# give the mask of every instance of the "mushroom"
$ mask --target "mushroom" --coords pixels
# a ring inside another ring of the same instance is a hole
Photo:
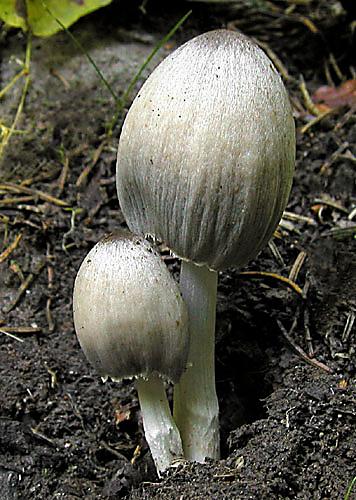
[[[218,272],[232,266],[240,267],[256,256],[272,236],[286,205],[291,187],[295,160],[295,130],[289,98],[282,81],[271,61],[255,43],[240,33],[224,30],[216,30],[196,37],[177,49],[156,68],[141,88],[126,117],[119,142],[117,165],[117,188],[121,209],[131,230],[140,234],[150,234],[163,242],[182,260],[180,286],[183,297],[188,307],[190,335],[190,349],[187,370],[176,387],[174,399],[174,416],[181,434],[186,458],[202,462],[208,457],[219,458],[218,404],[215,387],[214,360],[214,336],[217,282]]]
[[[135,378],[143,420],[145,436],[159,475],[176,459],[183,456],[182,444],[179,432],[171,414],[165,390],[164,379],[176,384],[186,367],[188,348],[188,314],[177,285],[159,255],[147,241],[128,232],[118,232],[108,236],[94,246],[82,263],[75,280],[73,300],[74,324],[80,344],[87,358],[104,379],[111,378],[116,381],[128,378]]]

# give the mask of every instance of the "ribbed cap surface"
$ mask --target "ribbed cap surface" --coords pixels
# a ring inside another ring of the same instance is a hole
[[[88,359],[102,376],[109,376],[115,379],[129,378],[139,376],[146,377],[155,372],[167,379],[177,383],[186,366],[188,343],[187,311],[176,283],[163,262],[150,244],[143,239],[125,232],[111,235],[95,245],[84,260],[78,272],[75,282],[73,298],[74,322],[77,335],[82,348]]]
[[[280,77],[265,53],[245,36],[231,31],[219,30],[203,34],[191,40],[167,57],[151,74],[136,97],[126,118],[120,140],[117,163],[117,185],[120,204],[129,226],[134,232],[153,235],[161,240],[175,253],[181,257],[217,270],[233,266],[241,266],[256,255],[271,237],[286,205],[291,186],[295,157],[295,131],[289,99]]]

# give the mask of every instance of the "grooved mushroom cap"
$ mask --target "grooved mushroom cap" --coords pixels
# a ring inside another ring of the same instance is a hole
[[[291,186],[295,159],[295,128],[288,96],[281,79],[271,62],[261,49],[244,35],[225,30],[218,30],[203,34],[189,41],[166,58],[151,74],[136,97],[126,118],[119,143],[117,166],[117,187],[121,208],[131,230],[140,234],[151,234],[161,240],[179,257],[219,270],[233,265],[241,266],[256,255],[272,235],[286,205]]]
[[[186,367],[188,343],[187,311],[177,285],[167,268],[151,245],[146,241],[127,232],[121,232],[108,236],[95,245],[84,260],[78,272],[75,282],[73,298],[74,324],[79,341],[87,358],[103,377],[109,376],[115,379],[129,378],[141,376],[145,378],[154,373],[174,382],[178,381]]]

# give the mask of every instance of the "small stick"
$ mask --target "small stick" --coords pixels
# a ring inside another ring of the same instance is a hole
[[[334,132],[339,130],[344,127],[351,118],[355,116],[356,106],[352,106],[351,109],[346,112],[340,119],[336,124],[333,130]]]
[[[285,263],[281,254],[278,249],[277,245],[275,244],[273,240],[270,240],[268,244],[269,247],[274,257],[279,264],[283,267],[285,267]]]
[[[283,218],[285,219],[294,221],[295,220],[308,223],[309,225],[313,225],[315,226],[317,225],[314,219],[313,219],[309,217],[293,213],[294,212],[284,211],[282,215]]]
[[[348,220],[352,221],[355,218],[356,214],[356,206],[355,208],[351,210],[351,211],[348,215]]]
[[[331,199],[323,198],[315,198],[314,201],[314,203],[325,205],[340,211],[346,214],[348,214],[349,213],[347,209],[337,202]]]
[[[304,320],[305,336],[305,340],[308,347],[308,354],[309,358],[313,358],[315,353],[312,341],[311,333],[310,331],[309,312],[307,308],[304,311]]]
[[[75,218],[78,214],[82,213],[83,209],[81,208],[78,208],[74,209],[68,209],[71,211],[70,228],[68,231],[63,234],[62,241],[62,247],[63,251],[67,252],[68,248],[69,248],[73,245],[71,244],[66,244],[67,239],[75,232]]]
[[[285,277],[277,274],[276,273],[259,271],[244,271],[246,272],[241,272],[237,274],[240,276],[248,276],[253,278],[256,277],[256,278],[263,277],[271,278],[279,281],[285,284],[290,288],[303,297],[304,297],[302,289],[295,283],[288,278]]]
[[[351,149],[347,149],[344,154],[339,155],[339,158],[351,161],[352,163],[356,164],[356,158],[354,154],[349,150]]]
[[[307,363],[324,371],[328,373],[333,373],[333,370],[323,363],[319,361],[314,358],[310,358],[298,345],[296,345],[283,325],[278,319],[277,322],[281,332],[290,345],[291,345],[297,354]]]
[[[60,74],[56,69],[52,68],[50,70],[50,74],[52,75],[60,81],[63,85],[66,91],[70,89],[70,85],[63,75]]]
[[[21,197],[11,197],[3,198],[0,203],[1,206],[8,205],[17,205],[21,203],[24,203],[35,200],[33,196],[23,196]]]
[[[324,69],[326,80],[329,86],[331,87],[335,87],[335,84],[333,80],[330,72],[329,65],[328,61],[325,61],[324,64]]]
[[[319,30],[315,24],[308,18],[305,16],[299,14],[295,14],[293,17],[298,20],[308,28],[314,34],[319,32]]]
[[[21,282],[23,282],[25,279],[22,270],[20,266],[16,261],[12,261],[9,267],[12,272],[17,275]]]
[[[68,156],[65,156],[64,158],[62,171],[61,172],[58,183],[58,189],[57,196],[59,196],[63,192],[66,181],[69,171],[69,160]]]
[[[55,328],[55,324],[53,318],[52,312],[51,311],[52,299],[50,296],[47,300],[46,305],[46,317],[48,325],[48,329],[51,334],[53,332]]]
[[[304,103],[306,107],[307,110],[313,115],[317,117],[321,115],[322,114],[318,108],[315,105],[311,98],[305,83],[303,76],[301,74],[301,80],[299,86],[300,91],[303,97]]]
[[[11,192],[20,193],[25,193],[41,199],[48,202],[61,207],[67,207],[68,203],[41,191],[34,189],[32,189],[22,185],[18,185],[11,183],[5,183],[0,184],[0,189],[6,190]]]
[[[296,282],[297,278],[305,260],[307,255],[305,251],[301,251],[298,255],[294,263],[293,264],[289,274],[289,278],[292,282]]]
[[[14,339],[14,340],[18,341],[22,343],[24,342],[24,340],[2,329],[0,329],[0,333],[4,334],[9,337]]]
[[[54,276],[54,270],[53,265],[47,264],[47,276],[49,295],[51,295],[47,298],[46,307],[46,317],[48,325],[48,329],[51,334],[55,328],[55,323],[53,319],[52,310],[51,312],[52,301],[51,292],[53,288]],[[49,244],[47,245],[47,250],[46,255],[48,262],[52,257]]]
[[[346,79],[342,73],[340,69],[333,53],[330,53],[329,58],[330,63],[333,68],[336,75],[339,79],[340,81],[344,81]]]
[[[0,263],[4,262],[9,256],[18,246],[22,238],[22,233],[19,233],[16,237],[14,241],[0,254]]]
[[[28,211],[33,212],[39,214],[44,214],[45,212],[45,204],[37,205],[38,206],[33,205],[29,205],[19,204],[16,208],[21,211]]]
[[[353,327],[355,320],[356,316],[355,312],[351,311],[352,312],[348,313],[347,318],[344,329],[342,335],[342,342],[347,342],[348,339]]]
[[[345,141],[338,147],[336,151],[333,152],[329,158],[323,164],[320,169],[320,174],[321,174],[325,175],[329,169],[332,164],[333,164],[340,154],[344,152],[349,146],[349,143]]]
[[[284,219],[282,218],[279,223],[278,228],[280,228],[284,229],[288,231],[297,232],[295,233],[300,234],[300,232],[292,222]]]
[[[51,378],[51,382],[50,385],[51,389],[54,389],[58,384],[57,373],[48,366],[46,362],[45,361],[44,365]]]
[[[334,113],[336,109],[337,108],[334,108],[321,113],[313,119],[308,122],[307,124],[300,128],[300,133],[303,134],[306,132],[315,125],[320,122],[326,117]]]
[[[40,261],[36,267],[36,269],[34,272],[29,274],[25,280],[20,286],[16,294],[15,298],[11,301],[9,305],[3,308],[4,313],[7,313],[14,309],[17,305],[22,297],[33,281],[36,276],[41,272],[45,265],[45,261]]]
[[[83,169],[76,182],[76,187],[79,187],[85,183],[90,173],[97,163],[107,141],[104,139],[97,148],[94,153],[92,162]]]
[[[53,446],[56,446],[55,442],[51,439],[49,438],[41,432],[37,430],[37,428],[30,427],[31,432],[37,437],[43,440]]]
[[[11,333],[26,334],[38,333],[42,332],[42,328],[38,327],[26,326],[4,326],[2,327],[7,333]]]

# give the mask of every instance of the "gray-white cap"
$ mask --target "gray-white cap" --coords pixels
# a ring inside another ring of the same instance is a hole
[[[130,378],[139,376],[145,378],[155,373],[173,382],[177,382],[186,367],[189,340],[187,311],[176,283],[159,255],[147,241],[128,232],[119,232],[110,235],[97,243],[85,258],[78,272],[75,282],[73,298],[74,324],[78,338],[85,355],[103,377],[109,376],[114,379]]]
[[[286,205],[291,186],[295,159],[295,131],[290,102],[282,81],[270,60],[256,44],[242,34],[225,30],[218,30],[203,34],[189,41],[171,54],[150,75],[132,104],[125,121],[119,144],[117,164],[117,188],[121,208],[131,230],[140,234],[151,234],[161,240],[179,257],[219,270],[232,266],[241,266],[256,255],[272,235]]]

